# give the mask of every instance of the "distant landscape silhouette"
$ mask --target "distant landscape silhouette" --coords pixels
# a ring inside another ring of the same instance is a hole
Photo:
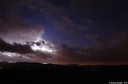
[[[60,65],[48,64],[32,63],[22,62],[16,63],[12,63],[2,62],[4,63],[0,63],[0,67],[4,68],[0,70],[1,74],[0,72],[1,79],[0,81],[4,83],[25,83],[23,82],[32,83],[36,83],[40,82],[42,83],[49,82],[53,81],[53,83],[70,83],[68,82],[74,83],[78,83],[78,84],[82,82],[89,84],[95,83],[98,82],[104,82],[108,84],[108,82],[113,81],[128,81],[128,65],[113,66],[105,65],[85,65],[79,66],[81,65]]]

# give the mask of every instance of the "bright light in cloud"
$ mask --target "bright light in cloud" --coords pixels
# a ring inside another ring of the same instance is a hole
[[[4,55],[9,57],[20,56],[19,54],[10,52],[0,52],[0,54]]]
[[[39,62],[40,60],[41,64],[43,61],[43,63],[47,63],[48,60],[48,63],[50,59],[46,60],[41,60],[45,57],[49,57],[54,56],[57,54],[56,51],[55,45],[53,44],[52,43],[40,38],[36,38],[38,39],[33,42],[27,42],[23,44],[19,44],[22,46],[27,45],[32,48],[30,50],[32,51],[33,49],[33,52],[29,52],[24,54],[24,53],[22,54],[16,51],[15,52],[7,51],[1,52],[0,50],[0,59],[1,57],[0,61],[16,62],[17,62],[17,60],[20,62]],[[14,42],[13,44],[9,45],[15,46]]]
[[[37,50],[50,53],[54,53],[55,51],[56,50],[52,49],[52,45],[47,45],[48,42],[44,41],[43,42],[41,38],[37,38],[37,39],[34,44],[31,45],[31,47],[35,52]]]
[[[48,52],[52,53],[54,51],[47,46],[43,45],[36,46],[38,45],[35,44],[30,47],[34,50],[38,50],[41,51]]]

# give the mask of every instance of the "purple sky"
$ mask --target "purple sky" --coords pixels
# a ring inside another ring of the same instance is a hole
[[[126,0],[70,0],[0,0],[0,57],[0,61],[9,61],[19,62],[23,61],[32,62],[50,63],[65,64],[120,64],[128,64],[128,20],[128,1]]]

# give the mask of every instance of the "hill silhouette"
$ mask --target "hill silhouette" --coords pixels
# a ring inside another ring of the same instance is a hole
[[[128,65],[113,66],[105,65],[94,65],[96,66],[86,65],[82,66],[78,65],[62,65],[48,64],[32,63],[22,62],[14,63],[2,62],[1,61],[0,66],[3,69],[0,69],[0,75],[1,81],[0,79],[1,84],[7,83],[11,84],[12,83],[44,83],[50,83],[55,84],[60,83],[58,84],[65,83],[78,83],[76,84],[85,83],[90,84],[102,82],[107,84],[112,81],[119,82],[117,81],[126,82],[128,81]]]

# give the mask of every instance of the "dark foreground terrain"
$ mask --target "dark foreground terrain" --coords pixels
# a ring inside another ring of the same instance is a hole
[[[119,84],[119,82],[123,84],[128,84],[128,65],[112,66],[105,66],[101,65],[93,66],[88,65],[84,66],[72,65],[58,65],[48,64],[30,63],[0,63],[0,68],[3,68],[1,69],[0,70],[0,84],[7,84],[5,83],[12,84],[33,84],[31,83],[37,84],[41,83],[42,84],[63,84],[61,83],[66,84],[100,84],[98,83],[107,84]]]

